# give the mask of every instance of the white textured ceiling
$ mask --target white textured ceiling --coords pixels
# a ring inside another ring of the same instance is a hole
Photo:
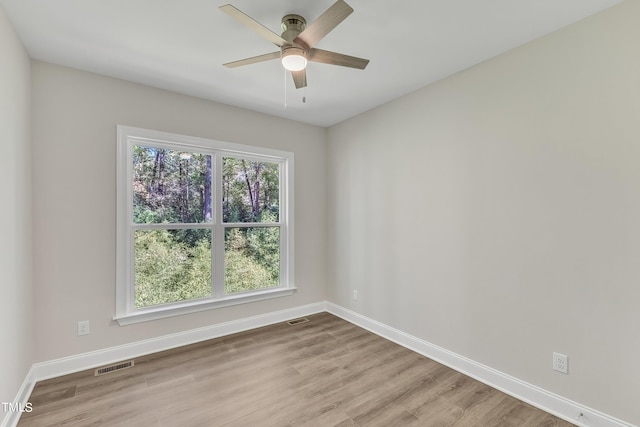
[[[308,87],[297,91],[277,60],[231,69],[223,67],[223,63],[278,50],[273,45],[220,11],[218,7],[229,2],[279,35],[281,16],[292,13],[302,15],[310,23],[332,4],[332,0],[0,0],[31,58],[98,73],[316,125],[329,126],[539,37],[620,2],[613,0],[346,0],[356,11],[316,45],[320,48],[370,59],[370,64],[364,71],[310,62],[307,71]]]

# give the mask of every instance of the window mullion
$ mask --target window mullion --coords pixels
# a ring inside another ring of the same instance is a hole
[[[286,176],[286,170],[285,163],[281,162],[279,170],[279,176],[280,190],[278,195],[279,199],[278,203],[279,211],[279,225],[280,247],[280,277],[281,283],[289,283],[288,254],[288,234],[287,236],[288,226],[281,226],[288,223],[287,197],[286,199],[288,184]]]
[[[215,159],[214,174],[214,182],[212,186],[213,193],[212,197],[213,211],[215,212],[213,221],[214,227],[214,231],[212,246],[212,294],[214,298],[222,298],[224,295],[224,240],[225,232],[223,224],[222,199],[223,190],[222,165],[222,156],[218,152],[213,159]]]

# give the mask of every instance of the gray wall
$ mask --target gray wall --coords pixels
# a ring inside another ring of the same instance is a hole
[[[616,7],[328,129],[329,299],[333,302],[523,380],[622,419],[640,424],[640,338],[640,125],[640,1],[627,1]],[[569,355],[570,375],[552,372],[550,359],[554,350]],[[359,289],[359,300],[351,300],[352,289]]]
[[[1,6],[0,9],[0,97],[0,195],[0,329],[0,402],[13,402],[32,363],[32,310],[31,239],[31,180],[30,107],[30,61]],[[0,421],[4,414],[0,410]]]
[[[33,85],[33,153],[35,264],[35,324],[36,342],[35,361],[44,361],[182,331],[326,300],[326,156],[325,129],[272,117],[94,74],[34,61],[32,65]],[[116,124],[127,125],[226,141],[292,151],[295,156],[295,285],[300,289],[292,296],[208,311],[126,326],[119,326],[112,319],[115,307]],[[79,337],[75,334],[78,320],[91,320],[91,335]]]

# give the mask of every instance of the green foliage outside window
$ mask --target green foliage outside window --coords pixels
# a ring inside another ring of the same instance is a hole
[[[133,156],[133,192],[134,224],[167,224],[167,228],[135,230],[135,306],[140,307],[211,297],[212,239],[211,228],[197,226],[213,222],[212,187],[213,156],[153,147],[135,146]],[[231,227],[225,229],[224,256],[225,270],[224,277],[226,294],[279,286],[280,250],[280,228],[276,226],[252,226],[248,223],[271,223],[279,221],[279,167],[277,163],[262,162],[230,157],[224,157],[222,163],[222,218],[226,223],[247,223],[247,227]],[[171,228],[171,224],[189,224],[188,228]]]
[[[226,230],[225,237],[225,289],[226,293],[240,292],[278,286],[280,279],[279,264],[280,266],[279,251],[280,240],[279,227],[253,227],[249,228],[230,228]],[[262,216],[273,216],[267,212]]]
[[[211,256],[210,231],[206,230],[209,234],[209,238],[204,238],[192,244],[182,241],[176,230],[138,230],[135,234],[135,301],[136,307],[142,307],[180,301],[192,300],[211,296]]]

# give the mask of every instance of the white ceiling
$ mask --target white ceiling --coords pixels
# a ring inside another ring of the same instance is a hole
[[[329,126],[492,57],[616,4],[616,0],[346,0],[356,11],[316,45],[320,48],[371,59],[365,71],[310,62],[307,71],[308,87],[297,91],[277,60],[231,69],[223,67],[223,63],[278,50],[274,46],[217,8],[229,2],[279,35],[281,17],[290,13],[302,15],[310,24],[336,0],[0,0],[32,58],[115,77],[319,126]],[[287,106],[285,111],[285,81]]]

